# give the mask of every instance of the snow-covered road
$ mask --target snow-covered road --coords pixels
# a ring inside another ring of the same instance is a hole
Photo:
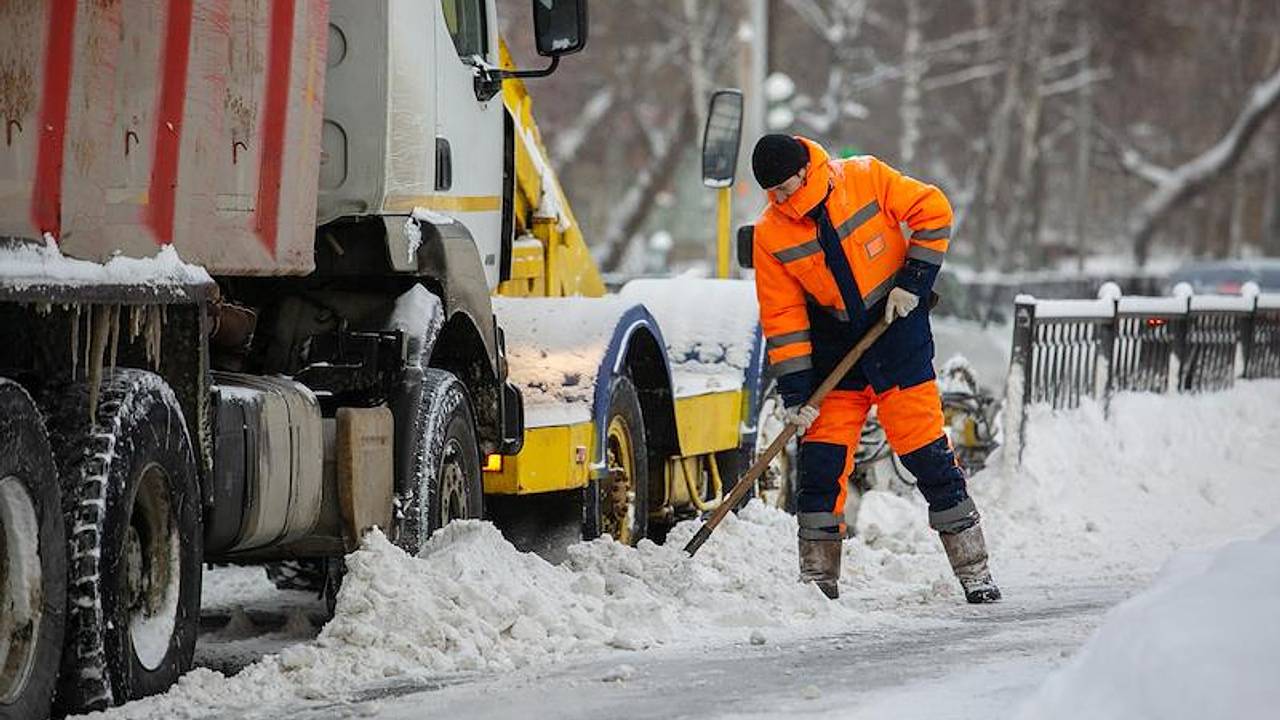
[[[401,720],[431,717],[492,719],[518,717],[595,718],[752,718],[790,716],[845,718],[916,718],[934,720],[1010,716],[1022,700],[1090,634],[1105,611],[1133,590],[1132,578],[1115,578],[1090,585],[1062,588],[1005,586],[1016,599],[995,607],[923,606],[915,610],[915,629],[893,623],[859,622],[820,636],[770,638],[766,632],[741,642],[687,649],[611,653],[559,668],[529,670],[483,679],[458,679],[432,687],[395,686],[366,692],[339,702],[295,707],[299,718],[366,717]]]
[[[795,584],[794,519],[756,504],[729,520],[692,561],[677,549],[695,528],[691,523],[673,529],[670,545],[628,549],[606,541],[576,545],[561,566],[515,550],[487,523],[457,523],[435,537],[425,558],[408,558],[377,536],[353,556],[336,617],[311,641],[303,598],[265,650],[278,652],[228,678],[208,669],[193,672],[168,694],[105,713],[105,718],[430,717],[762,717],[809,713],[834,717],[1011,717],[1053,670],[1065,663],[1116,603],[1142,589],[1172,553],[1259,535],[1280,524],[1280,424],[1280,381],[1243,383],[1232,391],[1195,397],[1120,396],[1106,418],[1097,406],[1061,414],[1033,412],[1022,467],[996,461],[972,482],[992,547],[993,567],[1008,599],[992,608],[963,606],[918,499],[869,493],[857,522],[859,538],[846,543],[841,599],[829,603],[813,588]],[[254,604],[252,591],[234,585],[222,596]]]

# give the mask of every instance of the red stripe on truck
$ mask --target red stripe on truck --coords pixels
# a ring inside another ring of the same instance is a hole
[[[259,184],[255,215],[255,230],[266,249],[274,258],[277,244],[278,223],[287,113],[291,80],[291,64],[296,0],[275,0],[271,6],[269,51],[259,177]]]
[[[60,236],[60,217],[63,161],[75,31],[76,0],[52,0],[49,4],[49,18],[46,38],[41,97],[39,139],[31,210],[33,226],[41,233],[51,233],[55,238]]]
[[[144,219],[158,245],[172,244],[173,238],[176,192],[189,59],[193,9],[192,0],[169,0],[164,45],[161,58],[161,86],[154,140],[154,151],[147,206]]]

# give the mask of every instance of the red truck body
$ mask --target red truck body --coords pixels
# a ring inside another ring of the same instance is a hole
[[[0,149],[0,236],[54,237],[66,255],[101,262],[114,255],[149,256],[161,245],[173,244],[185,260],[203,265],[214,275],[299,275],[311,271],[329,3],[317,0],[28,0],[0,3],[0,100],[5,144]]]

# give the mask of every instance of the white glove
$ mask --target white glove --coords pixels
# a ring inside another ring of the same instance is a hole
[[[895,287],[890,292],[887,298],[884,319],[886,324],[891,323],[898,317],[904,317],[917,307],[919,300],[918,296],[902,288]]]
[[[792,408],[788,408],[785,414],[786,423],[797,426],[797,436],[803,435],[817,418],[819,414],[819,410],[807,404],[803,404]]]

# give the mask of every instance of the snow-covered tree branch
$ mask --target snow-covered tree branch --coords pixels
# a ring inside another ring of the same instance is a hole
[[[1174,168],[1166,170],[1146,160],[1134,149],[1122,153],[1121,162],[1123,167],[1156,187],[1137,207],[1129,219],[1128,232],[1135,259],[1140,265],[1145,263],[1149,255],[1152,238],[1162,219],[1172,210],[1232,168],[1239,159],[1268,115],[1280,104],[1280,67],[1268,77],[1254,86],[1239,114],[1225,134],[1213,145],[1198,155]]]

